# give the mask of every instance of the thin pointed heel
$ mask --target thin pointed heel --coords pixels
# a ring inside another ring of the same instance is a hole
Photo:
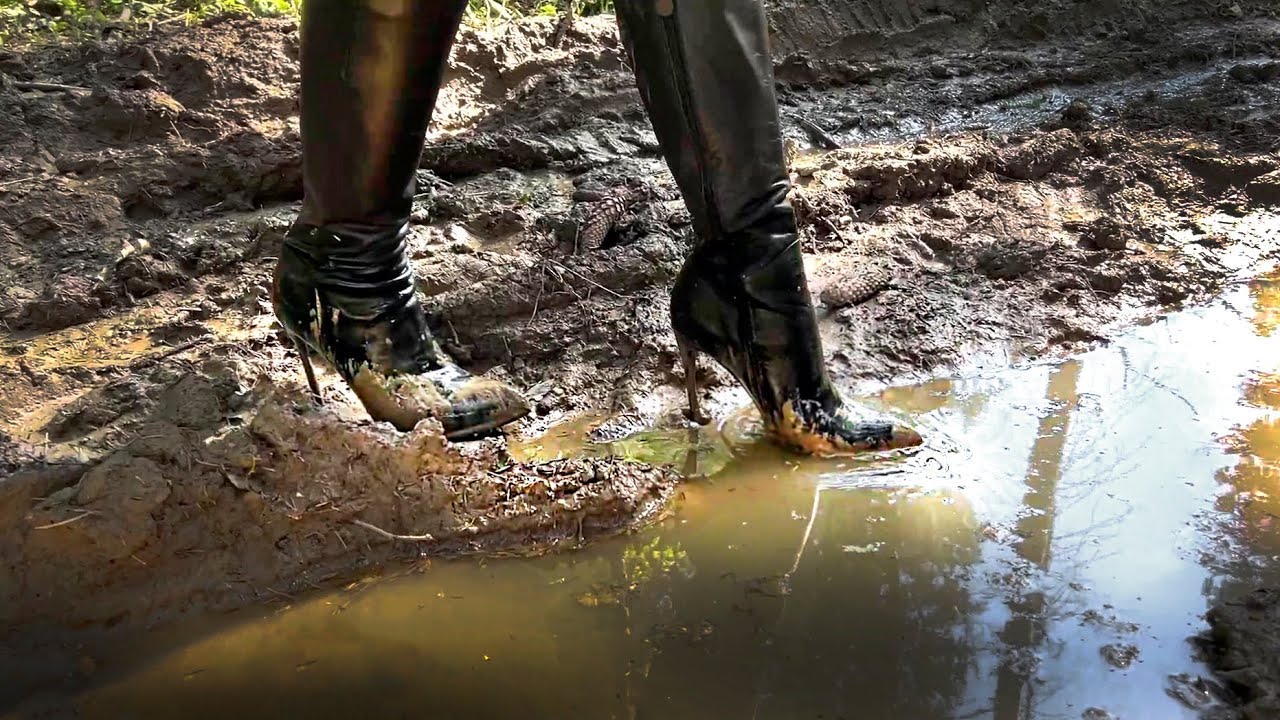
[[[311,361],[309,351],[303,340],[299,338],[293,338],[293,343],[299,355],[310,391],[317,404],[322,404],[323,400],[314,371]]]
[[[683,369],[688,402],[689,406],[685,412],[685,418],[699,425],[706,425],[711,422],[711,418],[702,413],[698,393],[696,373],[697,369],[695,352],[687,342],[677,335],[677,345]]]

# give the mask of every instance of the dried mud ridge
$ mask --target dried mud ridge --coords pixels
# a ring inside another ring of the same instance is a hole
[[[297,32],[292,22],[221,19],[202,26],[29,50],[0,50],[0,556],[0,626],[145,621],[190,608],[227,607],[330,584],[396,556],[540,549],[641,525],[666,508],[677,478],[667,469],[613,461],[511,462],[501,441],[446,447],[429,428],[405,437],[368,423],[343,388],[325,376],[329,405],[311,409],[271,318],[266,292],[271,263],[302,191],[296,114]],[[1231,242],[1203,219],[1214,211],[1241,214],[1280,203],[1280,26],[1265,3],[1125,2],[1081,11],[1079,4],[778,0],[774,19],[780,86],[802,235],[834,376],[843,385],[924,375],[979,362],[1066,352],[1103,339],[1125,323],[1211,296],[1230,275]],[[529,433],[579,410],[605,411],[601,435],[678,420],[678,366],[667,320],[666,289],[689,249],[688,216],[660,159],[609,18],[580,19],[553,48],[554,22],[538,20],[460,36],[424,160],[410,249],[443,346],[461,363],[529,390],[538,411],[516,431]],[[744,402],[725,372],[701,367],[717,411]],[[855,148],[813,153],[816,143],[857,144]],[[607,232],[578,223],[607,215]]]
[[[195,368],[183,363],[161,365],[128,387],[114,389],[148,408],[128,429],[129,440],[91,466],[17,461],[16,473],[2,486],[7,564],[25,561],[22,571],[5,578],[0,623],[56,617],[115,623],[146,618],[193,601],[215,610],[344,579],[394,557],[465,553],[536,552],[631,527],[661,513],[675,486],[675,472],[633,463],[573,460],[527,465],[510,460],[501,441],[453,446],[444,441],[438,423],[407,434],[359,420],[358,405],[316,412],[307,395],[262,381],[249,388],[240,383],[260,371],[242,357],[216,355]]]

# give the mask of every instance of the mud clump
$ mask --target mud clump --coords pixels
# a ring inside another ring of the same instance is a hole
[[[1133,645],[1127,644],[1109,644],[1104,646],[1100,649],[1100,653],[1103,659],[1112,667],[1118,669],[1127,669],[1138,657],[1140,653],[1139,648]]]
[[[1280,591],[1270,588],[1261,588],[1236,601],[1223,602],[1216,605],[1206,615],[1211,631],[1199,640],[1218,678],[1222,680],[1238,706],[1213,717],[1258,720],[1280,716]]]
[[[1258,177],[1251,181],[1246,187],[1246,192],[1251,200],[1257,203],[1274,206],[1280,206],[1280,171],[1275,171]]]
[[[234,607],[250,598],[307,587],[395,557],[483,552],[537,552],[641,525],[663,510],[675,485],[675,472],[640,464],[603,460],[572,460],[526,465],[506,458],[500,441],[455,448],[444,441],[438,422],[425,422],[406,436],[380,424],[354,421],[355,405],[348,405],[347,416],[311,409],[301,391],[261,383],[250,391],[233,379],[246,369],[239,359],[210,360],[194,372],[168,368],[178,378],[154,396],[148,411],[130,423],[130,439],[98,461],[64,469],[55,479],[42,467],[22,468],[2,482],[5,536],[0,624],[143,620],[198,608]],[[54,423],[57,428],[75,427],[65,416]],[[85,591],[94,592],[94,603],[81,602]],[[150,588],[144,597],[136,593],[140,583]],[[86,424],[85,413],[71,415]]]

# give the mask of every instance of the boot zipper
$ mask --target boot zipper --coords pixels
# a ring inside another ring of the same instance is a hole
[[[703,199],[713,235],[722,235],[722,225],[706,165],[706,157],[707,149],[699,120],[694,108],[693,98],[691,96],[689,75],[676,17],[678,11],[673,7],[670,15],[662,16],[661,20],[666,37],[668,54],[672,61],[674,86],[679,97],[685,119],[686,129],[692,137],[695,150],[695,161],[702,190]],[[709,242],[712,238],[704,238]]]

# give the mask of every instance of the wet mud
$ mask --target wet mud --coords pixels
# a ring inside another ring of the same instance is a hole
[[[676,469],[608,459],[518,462],[500,439],[449,447],[431,427],[406,436],[366,422],[350,394],[326,373],[326,407],[310,407],[296,360],[283,346],[266,297],[270,267],[302,192],[296,109],[297,23],[220,18],[195,28],[164,28],[49,46],[0,49],[0,580],[0,626],[147,622],[191,609],[232,607],[352,578],[389,560],[461,552],[538,551],[640,526],[662,513],[677,484]],[[1242,214],[1280,202],[1280,22],[1268,2],[1091,3],[854,0],[770,2],[779,86],[801,230],[834,377],[848,391],[1085,349],[1131,324],[1214,296],[1234,272],[1240,241],[1206,220],[1214,213]],[[526,388],[537,411],[512,432],[531,436],[566,418],[593,412],[595,438],[680,423],[680,370],[667,320],[666,292],[689,247],[689,221],[645,119],[610,18],[581,18],[554,44],[555,20],[536,19],[462,31],[423,157],[411,252],[441,345],[461,364]],[[725,372],[707,363],[700,369],[720,416],[748,402]],[[576,220],[595,202],[617,202],[617,215],[604,233],[581,233]]]

